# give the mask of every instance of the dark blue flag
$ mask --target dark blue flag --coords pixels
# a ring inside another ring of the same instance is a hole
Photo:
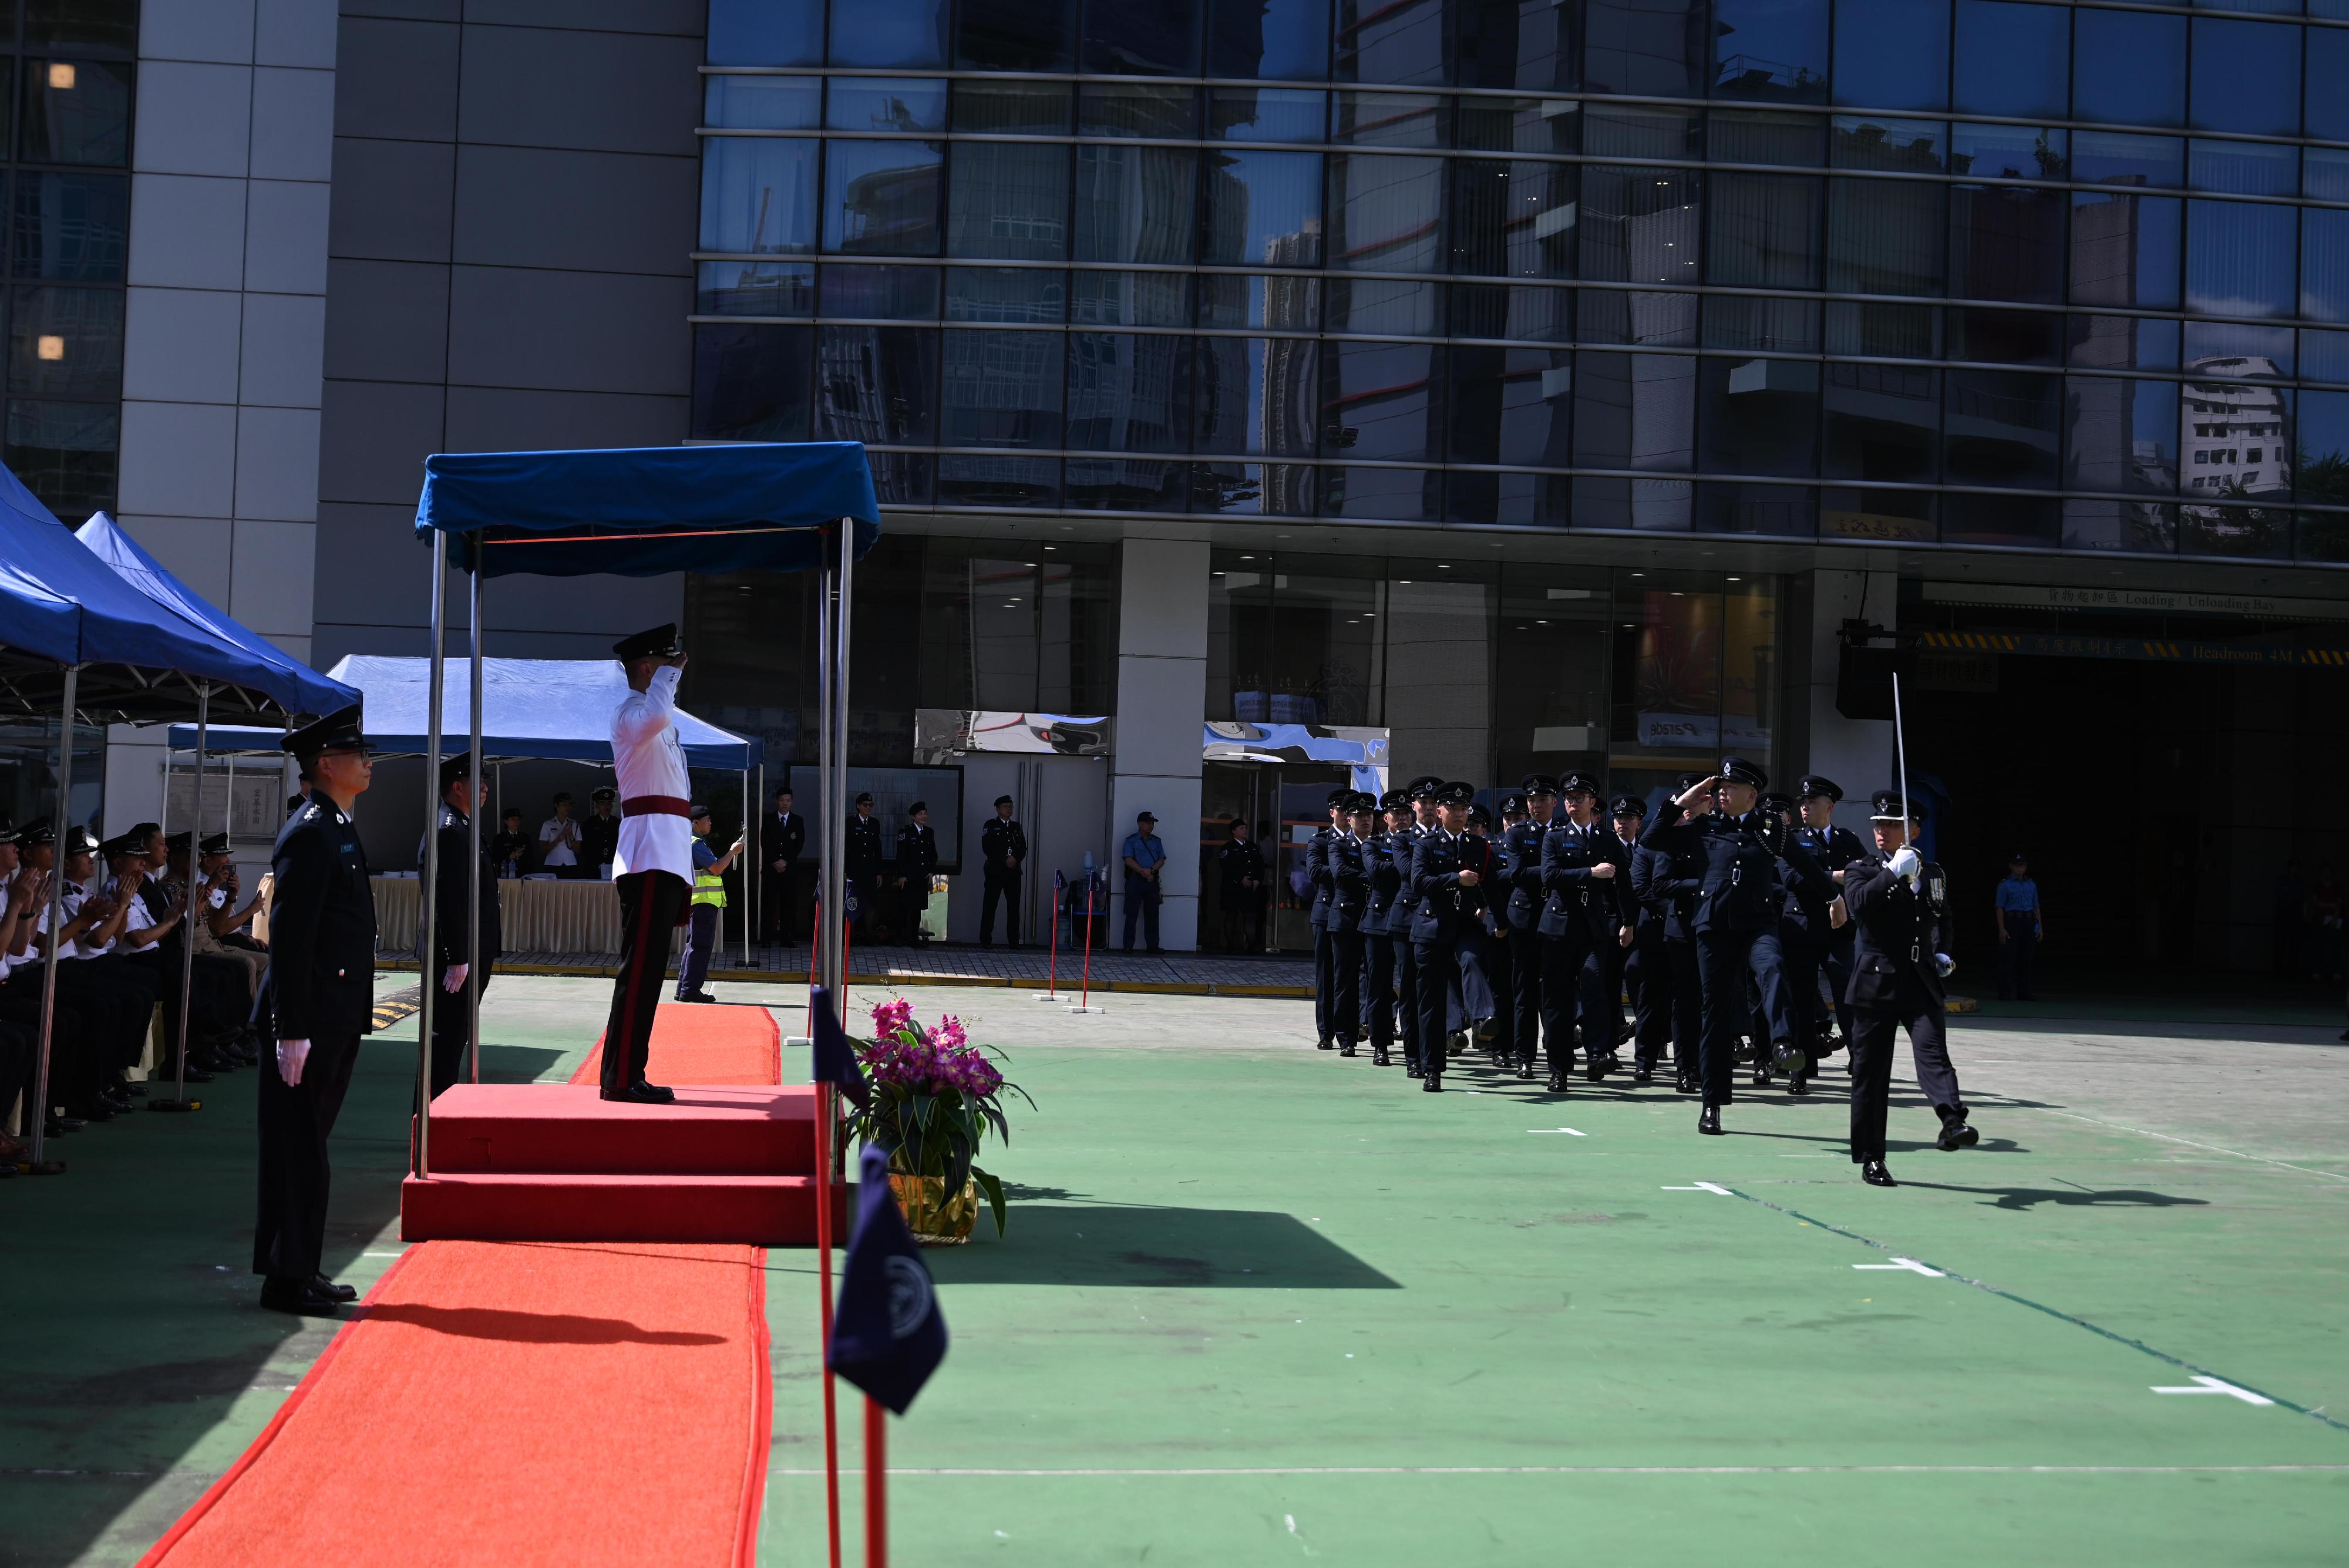
[[[1056,892],[1065,892],[1067,886],[1066,877],[1064,870],[1055,870],[1054,875],[1054,886]]]
[[[812,1045],[812,1080],[834,1084],[851,1103],[861,1108],[869,1106],[869,1088],[853,1046],[841,1025],[826,987],[811,987],[809,1008]]]
[[[827,1362],[830,1368],[895,1414],[903,1415],[947,1351],[947,1334],[929,1275],[889,1188],[887,1158],[875,1145],[866,1144],[860,1159],[857,1225],[848,1248]]]

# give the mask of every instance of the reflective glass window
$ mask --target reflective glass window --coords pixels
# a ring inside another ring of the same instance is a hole
[[[2311,147],[2302,150],[2302,194],[2318,200],[2349,202],[2349,151]]]
[[[956,84],[953,98],[953,128],[957,131],[994,135],[1065,136],[1071,128],[1071,93],[1068,84],[962,80]]]
[[[2332,505],[2349,504],[2349,392],[2302,390],[2297,399],[2296,452],[2299,457],[2296,487],[2300,500]]]
[[[942,506],[1047,508],[1058,506],[1061,500],[1061,462],[1059,458],[1024,456],[1008,452],[985,454],[947,454],[937,458],[936,503]]]
[[[1946,171],[1950,128],[1942,121],[1901,119],[1875,116],[1834,116],[1830,136],[1830,163],[1838,168],[1885,170],[1902,172],[1934,173]]]
[[[949,446],[1052,447],[1061,444],[1064,336],[1055,332],[968,329],[944,332],[941,379],[939,444]]]
[[[1068,212],[1070,197],[1070,148],[1064,144],[1022,144],[1014,142],[961,141],[953,150],[947,254],[957,256],[1029,260],[1061,260],[1068,255]]]
[[[2178,507],[2179,552],[2183,555],[2281,560],[2290,553],[2292,513],[2281,505],[2208,505],[2189,503]]]
[[[2186,305],[2196,312],[2231,317],[2291,316],[2295,310],[2296,209],[2256,202],[2189,202]]]
[[[1196,340],[1197,357],[1194,379],[1195,450],[1203,455],[1310,457],[1316,451],[1319,399],[1319,345],[1310,338],[1205,337]]]
[[[932,328],[827,325],[817,329],[815,433],[819,439],[860,441],[868,444],[919,446],[935,444],[941,333]]]
[[[1715,172],[1711,181],[1712,222],[1707,235],[1706,281],[1741,286],[1816,290],[1822,283],[1824,182],[1816,177]]]
[[[1445,271],[1446,245],[1444,231],[1444,161],[1436,158],[1350,152],[1329,155],[1330,265],[1352,270],[1425,273]]]
[[[1816,104],[1826,100],[1828,69],[1828,0],[1716,0],[1713,30],[1715,39],[1712,97]]]
[[[1708,117],[1708,157],[1717,162],[1777,164],[1799,167],[1818,167],[1826,162],[1825,125],[1818,116],[1756,109],[1713,110]]]
[[[1836,179],[1830,181],[1826,286],[1833,291],[1873,294],[1940,295],[1942,291],[1948,246],[1945,240],[1947,200],[1942,186],[1927,182]]]
[[[1956,493],[1940,497],[1940,535],[1943,544],[1973,544],[2021,547],[2054,546],[2061,537],[2061,505],[2054,498]]]
[[[23,62],[24,101],[17,155],[27,161],[119,167],[128,165],[132,67],[126,63],[29,57]]]
[[[1701,296],[1693,293],[1587,288],[1578,292],[1577,303],[1577,338],[1589,344],[1645,345],[1654,347],[1693,347],[1697,345]]]
[[[2192,189],[2249,194],[2295,195],[2300,188],[2299,149],[2287,145],[2195,138],[2190,141],[2189,177]]]
[[[2291,377],[2293,372],[2294,334],[2291,328],[2240,322],[2191,322],[2184,324],[2183,358],[2188,369],[2249,379],[2273,379]]]
[[[1951,107],[1959,112],[2019,118],[2065,118],[2069,99],[2071,9],[2065,5],[2014,3],[2011,0],[1956,0]]]
[[[1836,0],[1834,25],[1833,102],[1890,109],[1930,109],[1948,107],[1950,0]]]
[[[1454,161],[1454,271],[1482,275],[1565,278],[1573,276],[1576,265],[1578,167],[1571,163],[1528,161],[1514,162],[1461,158]]]
[[[2337,90],[2339,84],[2349,80],[2349,28],[2309,28],[2306,33],[2306,75],[2310,88],[2306,96],[2304,131],[2310,137],[2335,140],[2349,140],[2349,96]]]
[[[1190,450],[1189,389],[1194,352],[1192,340],[1177,335],[1074,332],[1068,336],[1068,445],[1071,448],[1111,452],[1181,453]]]
[[[1571,527],[1587,531],[1688,532],[1692,526],[1695,485],[1687,478],[1669,477],[1580,476],[1570,483]]]
[[[802,254],[813,251],[817,142],[812,139],[704,138],[698,248],[705,251],[752,254]]]
[[[1581,103],[1571,99],[1464,98],[1457,103],[1456,145],[1467,149],[1484,151],[1570,153],[1578,151]]]
[[[1208,0],[1207,74],[1212,77],[1262,79],[1327,80],[1330,31],[1330,0]]]
[[[821,78],[756,75],[712,75],[705,78],[704,123],[708,126],[738,129],[809,130],[820,127],[823,81]]]
[[[1577,466],[1684,473],[1693,466],[1697,358],[1692,355],[1633,354],[1583,351],[1576,355],[1573,446]],[[1680,524],[1685,526],[1685,493]]]
[[[1821,472],[1828,478],[1889,483],[1930,483],[1939,476],[1940,371],[1919,367],[1870,364],[1829,363],[1823,367]]]
[[[1698,111],[1652,106],[1589,103],[1584,108],[1582,134],[1584,153],[1600,157],[1693,160],[1702,157],[1702,115]]]
[[[1653,284],[1695,285],[1701,278],[1702,173],[1698,171],[1588,164],[1584,169],[1579,229],[1579,269],[1583,277]]]
[[[1019,71],[1065,71],[1073,68],[1077,0],[957,0],[955,63],[962,69]],[[854,5],[859,0],[843,0],[843,4]]]
[[[1268,328],[1278,331],[1313,332],[1319,327],[1321,278],[1281,274],[1259,275],[1215,274],[1198,277],[1198,326],[1205,329]]]
[[[95,46],[129,54],[135,47],[139,9],[136,0],[30,0],[25,9],[25,37],[27,44]]]
[[[1443,472],[1423,469],[1343,466],[1319,470],[1321,516],[1410,522],[1432,522],[1442,520]]]
[[[1320,470],[1302,463],[1216,462],[1192,464],[1190,511],[1228,515],[1311,515]]]
[[[808,440],[810,430],[810,372],[813,329],[804,326],[702,323],[694,327],[694,379],[692,432],[696,439],[795,441]]]
[[[1196,137],[1199,130],[1199,89],[1189,87],[1165,87],[1132,83],[1085,84],[1081,87],[1078,111],[1079,135],[1187,140]]]
[[[939,271],[936,267],[831,263],[822,268],[820,315],[864,319],[936,321],[939,317],[941,292]]]
[[[2065,382],[2065,486],[2073,489],[2170,495],[2177,493],[2178,479],[2179,389],[2177,382],[2074,376]]]
[[[1328,93],[1318,89],[1286,88],[1209,88],[1207,137],[1234,141],[1319,143],[1326,138]]]
[[[82,516],[115,503],[120,418],[119,404],[19,400],[10,400],[6,413],[5,462],[8,469],[60,516]]]
[[[2337,563],[2349,560],[2349,514],[2335,512],[2302,511],[2297,517],[2295,556],[2302,561],[2312,563]]]
[[[2058,366],[2064,363],[2066,340],[2065,317],[2054,312],[2007,310],[1981,306],[1952,307],[1944,313],[1946,355],[1950,359],[1995,363]]]
[[[1568,524],[1572,480],[1561,475],[1521,472],[1501,472],[1454,470],[1445,472],[1444,494],[1447,517],[1457,522],[1526,526],[1563,527]]]
[[[2067,178],[2069,165],[2067,156],[2068,133],[2060,128],[2040,128],[1961,122],[1951,126],[1950,171],[2001,179],[2062,180]]]
[[[1937,307],[1872,302],[1829,302],[1825,308],[1825,351],[1833,355],[1900,358],[1935,358],[1940,357],[1940,312]]]
[[[2069,318],[2069,362],[2076,367],[2118,369],[2175,369],[2179,366],[2180,324],[2173,320],[2135,317],[2075,315]]]
[[[825,125],[830,129],[848,131],[871,130],[907,132],[941,131],[947,128],[948,82],[943,78],[830,78]]]
[[[1705,45],[1706,0],[1585,0],[1585,79],[1588,91],[1648,97],[1702,99],[1710,78],[1708,50]]]
[[[2079,130],[2072,133],[2073,177],[2084,182],[2180,188],[2185,182],[2185,141],[2178,138],[2106,131]]]
[[[1698,485],[1695,528],[1698,532],[1795,537],[1808,536],[1816,531],[1818,505],[1816,490],[1810,486],[1744,483],[1708,483]]]
[[[1820,489],[1819,531],[1822,537],[1932,542],[1938,537],[1936,496],[1930,492],[1882,488],[1824,486]]]
[[[706,261],[697,265],[696,314],[765,317],[805,317],[814,313],[816,270],[814,264],[759,260]]]
[[[2014,371],[1953,369],[1948,371],[1943,437],[1943,461],[1948,481],[1954,483],[2054,489],[2057,484],[2063,400],[2061,377]]]
[[[1569,342],[1573,336],[1572,291],[1556,287],[1454,283],[1451,286],[1451,332],[1454,337],[1526,339],[1541,342]]]
[[[1070,508],[1157,512],[1181,512],[1187,509],[1191,499],[1191,470],[1188,464],[1163,460],[1071,458],[1063,461],[1065,502]]]
[[[1804,360],[1708,357],[1700,361],[1698,431],[1700,435],[1699,467],[1706,472],[1805,477],[1815,472],[1820,405],[1819,365]]]
[[[1317,266],[1321,264],[1321,194],[1323,154],[1309,152],[1214,150],[1206,156],[1202,260],[1213,265]]]
[[[2053,304],[2063,300],[2066,192],[2059,190],[1959,185],[1951,187],[1949,292],[1952,296]]]
[[[2184,202],[2178,198],[2142,196],[2132,193],[2078,191],[2072,193],[2070,290],[2071,303],[2145,307],[2175,307],[2181,298],[2180,260]]]
[[[1450,145],[1451,98],[1433,94],[1343,91],[1331,94],[1332,117],[1328,139],[1334,144],[1377,148],[1441,148]]]
[[[1443,428],[1444,348],[1435,345],[1331,340],[1321,345],[1320,434],[1323,455],[1366,460],[1409,462],[1442,461],[1444,441]]]
[[[1546,0],[1454,0],[1452,8],[1456,18],[1457,80],[1464,88],[1573,90],[1580,86],[1576,11]]]
[[[1816,352],[1820,347],[1820,306],[1817,301],[1741,295],[1714,295],[1706,296],[1702,305],[1702,345],[1707,348],[1789,352]]]
[[[804,66],[823,63],[825,6],[823,0],[711,0],[707,14],[707,57],[709,64],[752,66]]]
[[[2301,26],[2199,16],[2191,19],[2192,69],[2189,121],[2195,130],[2292,136],[2300,130]]]
[[[1093,4],[1085,7],[1082,44],[1083,70],[1115,76],[1156,75],[1185,77],[1199,74],[1203,0],[1154,0],[1148,5]]]
[[[12,244],[14,275],[66,281],[119,282],[124,271],[129,190],[127,176],[82,173],[36,173],[21,171],[15,177],[15,220]]]
[[[1340,81],[1440,85],[1448,82],[1446,67],[1450,56],[1443,0],[1338,0],[1332,78]]]
[[[2178,126],[2185,124],[2187,88],[2187,18],[2139,12],[2083,8],[2075,13],[2074,119],[2125,125]]]
[[[2158,502],[2079,498],[2064,501],[2062,545],[2068,550],[2102,550],[2149,554],[2172,554],[2176,547],[2176,506]]]
[[[1444,285],[1424,280],[1340,277],[1329,280],[1323,327],[1327,332],[1400,337],[1441,337],[1445,331]]]
[[[953,267],[945,271],[944,317],[949,322],[977,322],[1056,325],[1066,320],[1066,275],[1057,269],[1037,268]]]
[[[1537,467],[1567,467],[1574,462],[1569,435],[1573,387],[1572,356],[1564,350],[1529,348],[1456,348],[1452,350],[1449,458],[1453,462]]]
[[[948,0],[855,0],[831,7],[828,64],[871,68],[945,67],[948,58]]]
[[[16,290],[10,313],[8,391],[14,395],[112,401],[121,394],[125,294],[119,290],[46,286]]]
[[[938,208],[945,152],[943,142],[911,140],[862,140],[833,139],[825,141],[825,187],[823,249],[835,253],[924,255],[937,254],[940,242]]]
[[[2349,211],[2308,208],[2302,215],[2302,258],[2300,283],[2300,315],[2320,321],[2349,321]]]
[[[1084,144],[1076,148],[1075,233],[1074,258],[1080,261],[1178,265],[1191,262],[1197,231],[1195,185],[1198,156],[1190,149],[1151,146]]]
[[[1191,278],[1182,274],[1152,272],[1124,273],[1088,270],[1076,273],[1071,283],[1071,311],[1072,321],[1105,325],[1180,327],[1191,325]]]

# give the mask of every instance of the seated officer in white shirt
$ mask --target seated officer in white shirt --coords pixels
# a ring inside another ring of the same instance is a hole
[[[543,822],[537,836],[541,848],[540,867],[564,878],[580,874],[579,854],[583,842],[582,824],[572,816],[573,798],[568,792],[559,792],[553,798],[553,815]]]

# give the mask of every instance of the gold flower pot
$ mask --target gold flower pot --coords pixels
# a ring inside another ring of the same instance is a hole
[[[965,1244],[971,1235],[979,1210],[980,1198],[974,1180],[967,1179],[958,1193],[947,1197],[944,1177],[905,1173],[892,1167],[888,1179],[893,1193],[917,1243],[927,1247]]]

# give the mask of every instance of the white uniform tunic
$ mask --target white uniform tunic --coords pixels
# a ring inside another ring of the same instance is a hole
[[[618,792],[623,803],[640,796],[665,796],[686,801],[690,788],[686,762],[673,720],[680,669],[666,666],[655,670],[647,691],[631,693],[616,707],[610,728]],[[690,823],[683,815],[631,813],[620,824],[613,876],[656,870],[666,871],[689,884],[692,878]]]

